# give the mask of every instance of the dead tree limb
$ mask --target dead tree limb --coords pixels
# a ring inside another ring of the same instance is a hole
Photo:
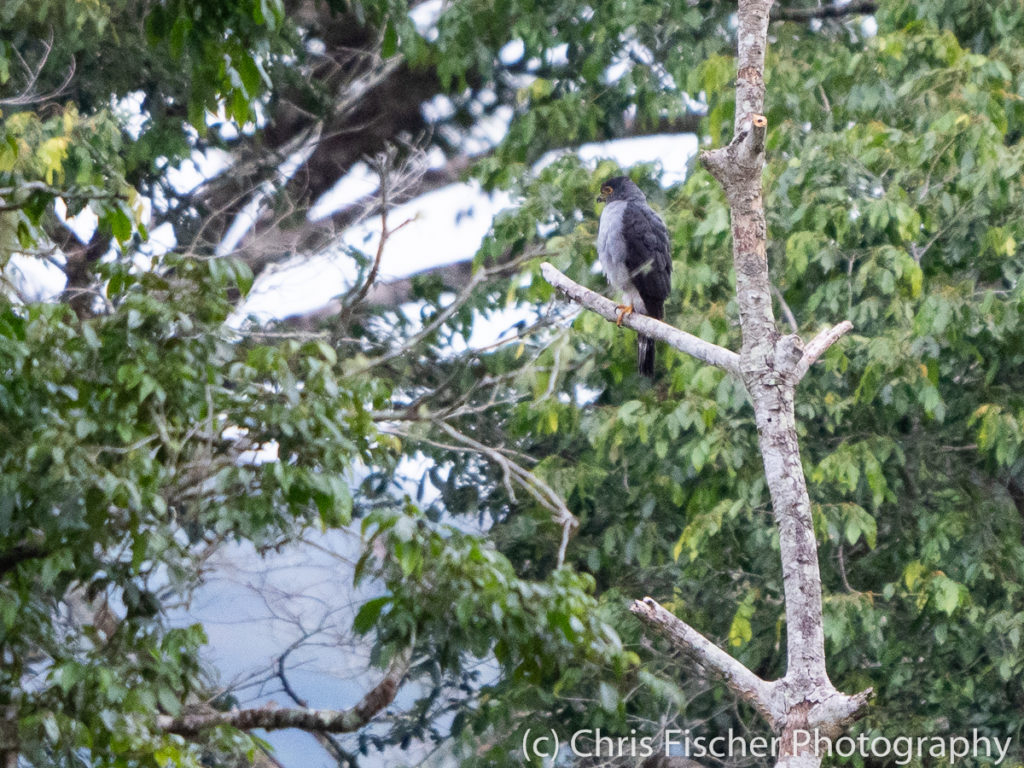
[[[815,723],[827,731],[838,731],[861,711],[870,691],[851,697],[837,691],[827,677],[822,610],[822,586],[808,492],[801,462],[795,421],[794,398],[796,384],[812,362],[850,326],[845,323],[811,343],[810,355],[794,336],[780,336],[773,313],[766,249],[767,233],[762,193],[762,175],[767,122],[762,113],[765,95],[764,64],[771,0],[740,0],[738,14],[738,51],[734,139],[728,146],[702,153],[701,162],[723,187],[731,210],[734,266],[742,334],[741,365],[743,379],[752,399],[764,466],[779,536],[783,573],[787,637],[787,674],[779,681],[786,707],[782,721],[774,727],[783,734],[783,747],[777,766],[820,766],[821,758],[812,744],[798,746],[792,734]]]
[[[822,607],[822,586],[809,497],[799,451],[794,404],[796,386],[815,359],[853,326],[846,321],[819,335],[805,348],[797,334],[781,335],[775,322],[767,258],[767,230],[762,193],[762,177],[767,120],[764,116],[764,61],[772,0],[739,0],[737,37],[738,45],[734,139],[726,146],[701,153],[700,162],[723,187],[731,212],[733,259],[742,338],[740,355],[702,342],[697,352],[682,350],[731,371],[743,381],[753,404],[763,462],[779,536],[787,634],[787,671],[783,678],[768,684],[649,597],[633,603],[632,612],[667,638],[677,649],[723,679],[736,695],[752,704],[782,738],[777,765],[781,768],[818,768],[822,762],[813,740],[795,736],[812,729],[835,736],[862,713],[871,690],[852,696],[837,691],[827,676]],[[575,300],[611,319],[615,306],[608,300],[606,307],[580,290],[571,291],[559,281],[560,273],[545,264],[544,276]],[[679,331],[643,316],[624,324],[669,343]],[[719,362],[711,359],[710,346]]]
[[[669,345],[704,362],[727,371],[740,377],[739,357],[736,353],[640,313],[631,313],[622,317],[621,325]],[[542,274],[548,282],[572,300],[593,311],[612,322],[618,322],[619,314],[613,301],[572,281],[548,262],[541,265]]]
[[[395,657],[381,681],[354,706],[343,710],[324,710],[303,708],[284,708],[271,705],[261,707],[224,711],[206,711],[198,713],[186,713],[176,717],[162,715],[157,717],[157,724],[163,731],[193,738],[213,726],[226,725],[246,731],[256,729],[275,730],[291,728],[317,733],[350,733],[361,728],[392,703],[409,666],[412,649],[408,649]]]

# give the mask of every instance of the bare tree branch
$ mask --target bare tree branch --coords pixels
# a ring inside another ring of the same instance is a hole
[[[569,510],[561,496],[539,477],[509,459],[501,452],[491,448],[459,432],[444,421],[439,426],[453,438],[485,456],[499,465],[506,477],[506,484],[509,485],[509,479],[513,478],[542,506],[551,512],[555,523],[562,528],[562,535],[555,566],[561,568],[564,563],[565,554],[570,536],[579,526],[579,521]]]
[[[119,193],[105,192],[89,188],[58,188],[40,181],[26,181],[14,186],[0,187],[0,196],[5,202],[0,205],[0,211],[8,211],[23,208],[29,201],[24,198],[17,202],[6,202],[9,198],[19,195],[26,195],[37,192],[61,197],[66,200],[80,199],[89,201],[100,200],[128,200],[127,195]]]
[[[738,56],[735,137],[728,146],[703,153],[700,160],[723,187],[731,209],[734,265],[743,343],[741,354],[743,377],[753,401],[762,456],[779,532],[786,602],[788,678],[799,680],[807,693],[820,686],[829,686],[825,663],[820,574],[809,501],[795,428],[794,389],[796,378],[793,370],[778,370],[780,336],[773,315],[766,249],[767,232],[762,194],[763,144],[764,65],[770,0],[741,0],[738,15]],[[784,356],[791,367],[801,358],[791,339]]]
[[[328,216],[315,220],[294,215],[284,216],[274,215],[268,210],[239,247],[234,255],[245,260],[256,275],[273,264],[303,253],[315,252],[332,244],[341,232],[370,216],[379,215],[381,208],[381,188],[340,208]],[[419,173],[405,177],[400,184],[393,184],[388,196],[390,204],[400,205],[463,180],[468,170],[476,162],[487,157],[492,153],[477,155],[460,155],[452,158],[439,167],[420,169]],[[644,123],[628,119],[621,134],[610,138],[627,138],[651,135],[696,132],[703,117],[701,113],[695,111],[672,117],[664,117],[655,123]],[[313,189],[308,189],[303,200],[313,199]],[[319,155],[313,154],[306,163],[316,163]],[[297,200],[296,212],[307,204]]]
[[[193,738],[206,729],[220,725],[228,725],[244,731],[256,729],[275,730],[291,728],[313,732],[332,733],[349,733],[361,728],[393,702],[402,679],[408,670],[411,657],[411,647],[395,656],[381,681],[354,706],[344,710],[323,710],[304,708],[280,708],[270,704],[262,707],[218,712],[186,713],[176,717],[162,715],[157,718],[157,726],[167,732]]]
[[[638,313],[631,313],[622,318],[622,325],[644,335],[663,342],[702,361],[740,377],[740,358],[736,353],[707,341],[655,319]],[[618,322],[619,315],[614,302],[574,282],[549,263],[543,263],[541,267],[542,274],[551,285],[582,306],[595,312],[611,322]]]
[[[16,96],[0,100],[0,107],[7,106],[23,106],[43,103],[59,97],[68,87],[76,71],[76,62],[72,56],[65,79],[58,87],[45,94],[39,94],[35,92],[35,86],[48,60],[53,48],[54,32],[52,26],[48,38],[43,44],[44,50],[33,68],[22,57],[17,48],[14,50],[26,74],[26,82],[20,93]]]
[[[563,530],[556,558],[556,567],[563,566],[569,539],[579,526],[578,518],[572,514],[561,497],[548,483],[513,459],[515,453],[507,449],[496,448],[480,442],[459,431],[442,419],[436,418],[429,421],[454,440],[458,445],[442,443],[414,431],[386,425],[380,427],[382,432],[398,435],[405,439],[420,442],[448,450],[473,452],[483,457],[498,467],[502,473],[502,483],[511,502],[516,502],[515,486],[523,489],[539,504],[551,513],[553,522]]]
[[[38,559],[48,556],[54,552],[41,543],[31,542],[24,542],[0,552],[0,578],[20,564],[29,560]]]
[[[346,312],[361,302],[375,283],[386,244],[391,236],[413,221],[410,217],[395,228],[390,228],[388,223],[389,197],[389,177],[394,160],[393,150],[378,156],[375,162],[381,181],[379,192],[380,196],[380,203],[379,210],[381,230],[378,246],[372,266],[364,282],[351,294],[351,298],[343,302],[346,307]]]
[[[817,361],[830,347],[844,335],[853,329],[853,325],[850,321],[846,320],[834,326],[821,332],[806,345],[803,356],[797,364],[795,372],[798,381],[804,377],[813,363]]]
[[[473,277],[473,261],[468,259],[437,267],[432,267],[406,277],[374,284],[363,299],[362,306],[380,308],[396,308],[403,304],[414,300],[414,285],[417,280],[436,279],[446,290],[462,290]],[[282,321],[285,326],[299,332],[311,332],[339,314],[344,307],[340,299],[333,299],[327,304],[313,311],[291,316]]]
[[[776,7],[772,9],[771,20],[800,21],[808,21],[814,19],[837,18],[861,14],[874,14],[878,8],[877,0],[854,0],[847,3],[837,3],[829,5],[804,8],[784,7]]]
[[[276,675],[280,682],[285,693],[300,707],[308,708],[308,701],[299,695],[292,685],[287,674],[286,662],[290,654],[309,639],[311,634],[304,632],[302,636],[287,647],[280,655],[276,667]],[[355,756],[348,752],[331,733],[323,732],[316,732],[312,735],[318,742],[334,759],[340,765],[357,766],[357,761]]]
[[[382,189],[378,190],[340,208],[325,218],[313,220],[303,217],[297,223],[292,215],[288,227],[281,221],[271,226],[263,225],[261,233],[248,239],[239,247],[238,256],[245,259],[256,274],[270,265],[298,254],[314,252],[330,245],[346,230],[369,217],[380,214],[382,207]],[[390,191],[387,202],[392,205],[402,205],[429,193],[461,181],[474,158],[460,156],[449,161],[439,168],[425,169],[412,178],[404,179],[398,188]]]
[[[630,607],[631,612],[672,642],[673,646],[689,657],[706,670],[720,677],[731,691],[755,708],[769,724],[780,728],[784,720],[785,711],[772,684],[760,678],[740,662],[720,649],[701,634],[666,609],[649,596],[641,600],[635,600]]]

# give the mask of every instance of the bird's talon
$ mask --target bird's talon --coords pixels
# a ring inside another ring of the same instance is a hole
[[[617,317],[616,326],[621,327],[624,317],[634,312],[634,307],[632,304],[628,305],[620,304],[616,306]]]

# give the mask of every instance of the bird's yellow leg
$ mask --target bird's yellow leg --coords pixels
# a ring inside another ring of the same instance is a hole
[[[624,304],[620,304],[616,306],[617,316],[616,326],[621,327],[624,317],[634,312],[634,308],[633,304],[626,305]]]

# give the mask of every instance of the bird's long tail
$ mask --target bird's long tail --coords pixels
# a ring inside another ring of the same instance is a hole
[[[641,375],[654,379],[655,373],[656,348],[654,339],[646,336],[638,335],[638,370]],[[647,301],[646,314],[660,321],[663,317],[663,301]]]
[[[655,359],[656,355],[655,342],[652,338],[644,336],[638,336],[638,369],[640,374],[646,377],[654,378],[655,372]]]

